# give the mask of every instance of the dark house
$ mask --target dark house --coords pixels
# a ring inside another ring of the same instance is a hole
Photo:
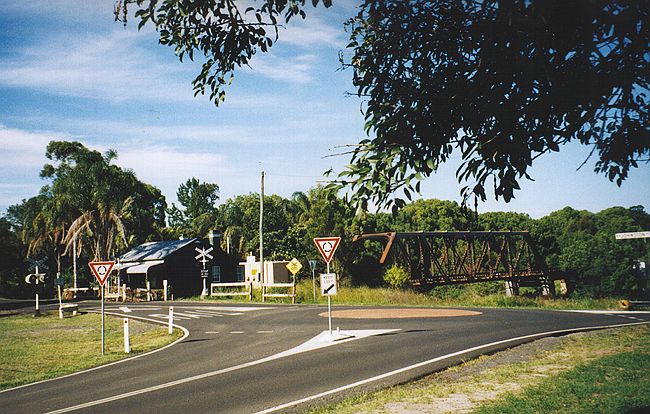
[[[151,289],[163,289],[163,280],[167,280],[175,297],[181,297],[196,296],[201,294],[203,283],[201,276],[202,263],[195,258],[198,254],[197,249],[214,247],[210,254],[213,258],[205,264],[209,276],[206,284],[217,281],[224,282],[237,280],[237,273],[239,258],[230,256],[219,247],[219,233],[213,233],[210,238],[211,243],[196,238],[145,243],[131,250],[120,257],[119,262],[120,279],[131,289],[146,288],[146,282],[149,281]]]

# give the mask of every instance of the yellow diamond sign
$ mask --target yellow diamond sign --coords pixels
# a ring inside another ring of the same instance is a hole
[[[300,261],[295,258],[293,258],[286,266],[289,271],[295,276],[300,270],[302,267],[302,263],[301,265]]]

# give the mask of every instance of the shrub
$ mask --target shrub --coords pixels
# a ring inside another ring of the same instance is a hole
[[[400,289],[406,287],[410,284],[410,276],[408,272],[400,266],[394,264],[387,269],[384,273],[383,279],[390,287]]]

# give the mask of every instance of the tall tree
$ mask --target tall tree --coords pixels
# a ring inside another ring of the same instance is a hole
[[[535,159],[573,140],[590,147],[597,156],[594,169],[620,185],[630,170],[650,154],[648,99],[650,2],[634,0],[409,0],[362,0],[358,14],[348,22],[352,57],[342,64],[353,68],[353,80],[358,95],[366,100],[364,111],[369,139],[362,140],[353,152],[350,166],[340,174],[334,188],[349,187],[356,206],[364,210],[372,199],[375,205],[401,207],[406,202],[392,193],[401,188],[408,199],[420,189],[420,181],[430,175],[454,153],[460,153],[463,163],[457,172],[458,180],[468,184],[460,190],[465,198],[485,199],[490,179],[494,181],[494,197],[510,201]],[[140,28],[149,23],[155,25],[161,44],[173,47],[180,59],[202,54],[202,70],[193,83],[196,95],[210,89],[210,97],[217,105],[225,99],[225,86],[231,82],[236,68],[247,64],[255,53],[268,51],[277,37],[277,27],[295,16],[305,17],[306,0],[263,0],[246,9],[234,0],[117,0],[116,18],[126,23],[127,7],[135,6]],[[330,6],[332,0],[311,0],[311,4]]]
[[[126,171],[111,163],[117,156],[117,152],[109,151],[104,154],[89,149],[78,142],[52,141],[47,146],[46,157],[54,161],[54,164],[45,164],[42,170],[41,177],[52,180],[51,188],[52,204],[66,213],[58,216],[57,222],[67,222],[69,226],[64,239],[67,248],[71,247],[75,239],[88,248],[92,258],[105,260],[114,257],[119,249],[125,248],[138,239],[145,239],[151,236],[151,228],[138,230],[149,234],[132,234],[127,238],[126,220],[133,222],[155,223],[160,227],[164,222],[164,214],[161,218],[161,208],[165,203],[161,193],[138,181],[132,171]],[[138,200],[138,209],[134,208],[134,200]]]
[[[365,99],[366,129],[371,138],[361,142],[353,152],[352,163],[340,176],[343,185],[351,185],[354,199],[364,207],[370,198],[380,205],[405,204],[391,194],[401,187],[409,200],[413,191],[419,191],[419,181],[431,174],[454,153],[461,155],[463,162],[457,172],[458,179],[469,183],[462,190],[463,195],[485,200],[488,180],[494,180],[494,196],[509,201],[535,160],[543,154],[559,150],[561,145],[574,140],[589,147],[597,156],[594,170],[620,185],[631,169],[650,154],[649,83],[650,3],[636,0],[558,0],[544,1],[516,0],[508,1],[486,0],[364,0],[356,17],[348,21],[354,53],[345,64],[353,69],[353,80],[359,96]]]
[[[218,208],[216,204],[219,198],[219,188],[217,184],[211,183],[203,183],[195,178],[190,178],[185,183],[180,185],[177,191],[177,197],[182,209],[173,204],[168,211],[170,225],[174,228],[176,232],[185,237],[205,237],[210,229],[215,228],[218,212]]]

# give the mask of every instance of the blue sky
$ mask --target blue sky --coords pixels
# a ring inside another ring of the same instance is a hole
[[[343,145],[356,143],[365,137],[359,99],[345,95],[353,90],[350,71],[339,71],[338,54],[348,42],[342,23],[355,13],[355,1],[335,1],[332,9],[312,10],[305,21],[297,19],[280,32],[280,38],[269,54],[257,54],[250,67],[236,71],[234,83],[227,90],[226,102],[216,109],[206,96],[193,97],[191,82],[198,70],[198,64],[178,62],[171,49],[158,44],[156,34],[150,27],[138,32],[134,19],[126,28],[112,20],[113,1],[58,0],[3,0],[0,4],[0,214],[9,206],[37,194],[44,181],[37,175],[45,162],[44,149],[50,140],[76,140],[95,150],[116,149],[119,155],[116,164],[133,170],[140,180],[159,187],[171,205],[179,185],[191,177],[220,185],[222,202],[237,195],[259,191],[259,172],[266,171],[266,193],[289,197],[294,191],[306,191],[324,180],[322,173],[332,167],[339,172],[348,162],[347,156],[331,157]],[[491,199],[479,206],[479,211],[520,211],[537,218],[568,205],[596,212],[612,206],[650,205],[650,165],[642,164],[620,188],[593,171],[594,158],[579,171],[575,170],[588,155],[588,148],[572,145],[563,147],[560,153],[540,158],[531,171],[534,181],[526,181],[511,203]],[[422,184],[422,197],[460,201],[460,187],[454,176],[459,161],[457,156]]]

